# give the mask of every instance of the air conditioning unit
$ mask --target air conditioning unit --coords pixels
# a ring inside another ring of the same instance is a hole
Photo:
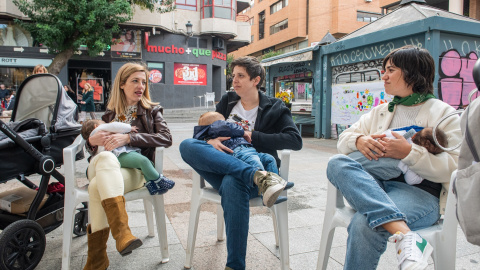
[[[222,38],[214,37],[212,40],[212,48],[215,50],[221,50],[225,49],[225,42]]]

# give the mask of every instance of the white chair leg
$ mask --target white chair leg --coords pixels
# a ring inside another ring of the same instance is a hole
[[[223,209],[221,205],[217,205],[217,240],[219,241],[223,241],[225,238],[225,231],[224,214]]]
[[[186,254],[186,258],[184,266],[186,269],[190,269],[192,265],[193,258],[196,238],[199,218],[200,212],[200,207],[202,203],[200,200],[200,195],[192,191],[191,205],[189,223],[187,243]]]
[[[290,270],[289,263],[289,245],[288,222],[288,213],[287,202],[283,202],[275,205],[272,208],[275,213],[277,226],[278,230],[279,240],[279,248],[281,267],[282,270]]]
[[[162,258],[162,263],[167,263],[169,260],[169,255],[168,244],[166,224],[163,195],[154,195],[153,198],[155,207],[155,215],[158,235]],[[152,206],[149,202],[148,205]],[[152,226],[153,228],[153,223]]]
[[[279,234],[277,226],[277,218],[275,213],[276,212],[272,210],[274,209],[270,209],[270,212],[272,217],[274,232],[275,237],[276,247],[279,247]]]
[[[437,235],[437,240],[434,246],[433,245],[434,250],[432,255],[434,263],[435,270],[442,270],[455,269],[456,249],[455,251],[456,243],[456,230],[454,235],[445,235],[442,237],[445,237],[442,242],[441,235]]]
[[[153,208],[151,203],[147,199],[143,199],[144,209],[146,217],[147,226],[148,230],[148,236],[151,237],[155,237],[154,227],[153,216]]]
[[[331,223],[330,224],[325,217],[324,222],[325,222],[322,229],[320,248],[318,257],[317,270],[323,269],[322,270],[328,269],[327,268],[328,262],[332,243],[335,230],[335,227],[332,228]]]
[[[62,270],[66,270],[70,269],[70,265],[71,247],[73,234],[74,220],[74,214],[76,209],[75,200],[65,200],[64,205],[64,209],[63,232],[63,239],[62,262]]]

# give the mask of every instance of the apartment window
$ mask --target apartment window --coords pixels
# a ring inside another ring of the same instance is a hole
[[[270,14],[273,14],[277,12],[288,5],[288,0],[281,0],[270,6]]]
[[[382,16],[380,13],[365,12],[361,11],[357,11],[357,21],[366,22],[371,22],[375,21]]]
[[[258,39],[260,40],[264,38],[264,34],[265,18],[265,11],[263,11],[257,15],[259,15],[259,35]]]
[[[197,9],[197,5],[196,0],[176,0],[176,8],[181,9],[187,10],[191,10],[196,11]]]
[[[251,35],[251,43],[255,42],[254,41],[254,35]]]
[[[277,51],[277,52],[286,53],[293,51],[295,51],[297,49],[296,44],[293,44],[282,48],[278,50]]]
[[[221,18],[226,19],[235,20],[236,16],[236,0],[201,0],[201,8],[202,18]]]
[[[288,19],[286,19],[274,25],[270,26],[270,35],[272,35],[280,31],[288,28]]]
[[[298,43],[298,49],[302,49],[308,47],[308,40],[304,40],[304,41]]]

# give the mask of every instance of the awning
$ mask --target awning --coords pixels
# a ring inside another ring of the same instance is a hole
[[[311,50],[306,52],[289,56],[282,58],[277,59],[270,61],[268,61],[268,60],[264,62],[262,60],[262,66],[266,67],[277,64],[281,63],[292,62],[299,62],[308,61],[312,60],[312,52]]]

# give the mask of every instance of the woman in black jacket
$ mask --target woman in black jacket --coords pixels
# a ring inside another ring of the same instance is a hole
[[[264,193],[266,189],[262,180],[255,168],[228,154],[233,151],[221,143],[229,137],[218,138],[202,141],[194,139],[188,139],[183,141],[180,146],[180,151],[183,159],[217,190],[222,197],[221,203],[223,208],[227,239],[227,269],[245,269],[245,260],[247,244],[249,217],[249,200],[257,196],[259,192]],[[302,139],[294,123],[289,109],[278,99],[264,95],[259,89],[265,77],[265,71],[256,58],[250,57],[241,57],[230,63],[233,70],[233,86],[236,91],[225,94],[215,108],[220,113],[230,122],[234,122],[242,126],[251,139],[251,143],[257,151],[270,154],[279,162],[277,150],[287,149],[298,150],[302,149]],[[286,185],[282,180],[274,177],[264,182]]]

